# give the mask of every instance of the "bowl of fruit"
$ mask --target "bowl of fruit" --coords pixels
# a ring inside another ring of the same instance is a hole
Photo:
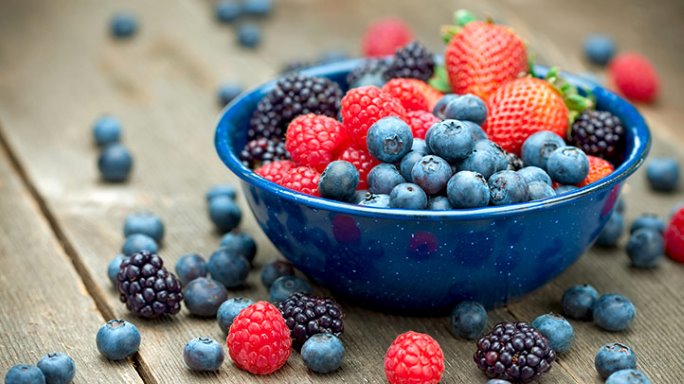
[[[413,42],[401,48],[391,57],[345,61],[289,74],[242,95],[224,110],[215,133],[215,144],[221,160],[239,179],[256,221],[278,250],[307,276],[336,294],[365,306],[387,311],[422,314],[441,312],[464,300],[475,300],[489,307],[501,305],[544,285],[574,263],[596,239],[615,206],[623,183],[643,162],[650,148],[650,134],[644,119],[633,106],[615,94],[580,77],[537,66],[529,67],[524,45],[509,28],[473,20],[451,36],[441,64],[419,43]],[[488,44],[505,44],[505,48],[489,52],[485,60],[474,60]],[[482,33],[498,36],[494,41],[469,44]]]

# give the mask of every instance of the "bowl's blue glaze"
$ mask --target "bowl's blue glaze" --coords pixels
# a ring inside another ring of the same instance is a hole
[[[286,189],[259,177],[240,163],[237,155],[245,143],[249,119],[257,103],[273,87],[274,81],[255,89],[236,100],[225,109],[219,121],[215,137],[215,144],[221,159],[241,180],[246,199],[257,221],[268,237],[287,259],[316,282],[363,305],[382,310],[421,313],[443,311],[464,300],[476,300],[489,307],[502,304],[542,286],[574,263],[596,238],[612,211],[623,183],[643,162],[650,147],[650,133],[644,120],[634,107],[618,96],[585,80],[567,74],[568,81],[593,91],[600,109],[610,111],[620,117],[627,129],[626,159],[614,173],[596,183],[558,197],[515,205],[436,212],[362,207],[309,196]],[[310,70],[309,74],[328,77],[346,87],[344,77],[358,61],[347,61]],[[537,73],[544,74],[545,68],[537,68]]]

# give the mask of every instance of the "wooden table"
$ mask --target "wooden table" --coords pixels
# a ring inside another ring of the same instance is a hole
[[[328,47],[357,53],[362,29],[372,20],[390,13],[404,18],[414,27],[417,37],[434,49],[441,48],[437,31],[456,7],[466,7],[511,24],[548,63],[559,63],[572,72],[587,70],[580,56],[582,39],[588,31],[603,31],[616,37],[621,48],[639,50],[653,59],[665,80],[661,100],[654,106],[642,108],[655,133],[653,153],[682,156],[684,108],[682,65],[684,57],[684,4],[675,0],[644,3],[635,0],[581,1],[434,1],[421,5],[414,1],[279,1],[274,16],[264,23],[264,45],[254,52],[236,47],[232,29],[214,22],[211,1],[132,1],[122,2],[7,0],[0,3],[0,325],[0,373],[20,362],[33,363],[52,350],[68,352],[78,363],[77,383],[336,383],[384,382],[382,363],[385,350],[396,335],[410,329],[430,333],[441,343],[446,355],[445,383],[485,383],[471,359],[475,344],[451,337],[447,318],[417,318],[389,316],[347,304],[346,360],[341,371],[325,376],[309,373],[296,353],[282,370],[268,377],[256,378],[226,363],[218,373],[194,374],[185,367],[180,354],[185,343],[196,336],[223,337],[214,320],[192,318],[184,309],[178,317],[146,322],[127,313],[107,279],[106,266],[122,244],[122,220],[135,209],[149,209],[161,215],[168,229],[161,253],[170,267],[183,252],[195,251],[207,256],[218,246],[219,236],[208,221],[203,193],[213,184],[238,182],[215,156],[212,139],[218,112],[214,92],[220,81],[238,79],[251,87],[272,77],[287,59],[312,58]],[[558,279],[520,301],[490,313],[490,326],[501,320],[531,320],[539,314],[558,310],[562,290],[575,283],[591,283],[603,292],[620,292],[632,298],[639,312],[631,330],[615,333],[602,332],[590,323],[572,322],[578,336],[571,352],[561,355],[543,383],[600,383],[592,363],[595,352],[602,343],[619,340],[634,347],[641,367],[655,383],[680,383],[684,374],[684,268],[667,260],[655,270],[631,269],[623,248],[612,250],[593,249]],[[123,186],[100,183],[95,165],[97,152],[91,140],[90,125],[100,113],[112,113],[124,123],[124,141],[136,157],[132,180]],[[97,353],[94,340],[98,327],[110,318],[126,318],[139,326],[143,340],[140,352],[129,361],[109,363]],[[681,195],[655,195],[646,190],[643,174],[636,174],[624,189],[628,222],[646,210],[665,216]],[[141,22],[140,34],[128,42],[110,41],[105,30],[111,13],[121,9],[135,11]],[[258,267],[279,256],[247,213],[242,228],[255,236],[259,242]],[[247,288],[230,293],[264,300],[268,297],[253,271]]]

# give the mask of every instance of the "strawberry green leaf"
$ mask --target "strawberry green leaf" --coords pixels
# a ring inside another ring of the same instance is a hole
[[[446,93],[451,92],[451,88],[448,77],[448,74],[444,65],[439,65],[435,67],[433,77],[429,81],[429,85],[441,92]]]

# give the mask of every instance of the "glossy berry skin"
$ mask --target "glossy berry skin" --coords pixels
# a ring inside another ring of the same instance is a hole
[[[236,288],[242,286],[246,279],[250,269],[249,262],[242,256],[223,249],[220,249],[212,254],[207,265],[208,271],[213,279],[221,283],[227,288]]]
[[[414,165],[411,172],[411,178],[412,182],[420,186],[424,192],[430,195],[435,195],[445,190],[447,183],[452,175],[451,167],[447,161],[435,155],[427,155],[417,162]]]
[[[641,215],[634,220],[630,227],[630,234],[640,229],[645,228],[651,229],[658,232],[662,234],[666,231],[666,223],[656,215],[647,213]]]
[[[240,153],[240,159],[243,165],[252,169],[257,169],[264,165],[277,161],[285,160],[289,160],[289,154],[285,148],[285,141],[280,138],[280,132],[270,134],[278,137],[259,137],[248,141],[243,149]],[[275,130],[278,128],[268,127]]]
[[[135,233],[126,237],[126,239],[123,245],[121,250],[124,255],[130,256],[139,252],[143,251],[147,251],[151,253],[158,253],[158,246],[155,240],[151,237],[144,234],[139,233]]]
[[[655,100],[658,94],[660,86],[660,79],[654,67],[647,58],[637,53],[631,52],[625,52],[617,55],[611,62],[609,66],[609,75],[613,83],[622,94],[630,100],[649,103]]]
[[[595,305],[599,298],[599,293],[595,288],[587,284],[580,284],[567,289],[563,294],[561,304],[564,315],[572,319],[583,320],[591,320],[593,316],[593,310]]]
[[[252,236],[244,232],[236,230],[233,230],[223,236],[219,245],[219,248],[244,257],[250,264],[254,261],[257,251],[257,246],[255,241]]]
[[[126,256],[122,254],[118,254],[109,262],[107,273],[108,273],[108,277],[113,286],[116,288],[118,284],[117,277],[120,267],[121,263]]]
[[[486,326],[488,318],[487,312],[483,306],[477,302],[470,302],[466,301],[460,303],[452,310],[450,319],[451,321],[451,326],[450,330],[453,335],[468,340],[474,340],[480,337]]]
[[[556,196],[555,190],[548,184],[544,182],[540,181],[534,181],[527,184],[527,192],[529,201],[539,200]]]
[[[368,190],[374,194],[390,194],[390,193],[394,187],[402,183],[406,182],[397,168],[393,164],[381,163],[374,167],[368,174]]]
[[[392,116],[397,117],[403,121],[406,121],[406,111],[401,102],[389,94],[374,86],[367,86],[350,89],[342,99],[340,112],[344,125],[347,129],[348,134],[354,146],[363,149],[367,149],[367,134],[370,127],[382,118]]]
[[[470,129],[464,123],[457,120],[445,120],[434,125],[428,131],[426,135],[426,142],[431,152],[432,153],[450,162],[453,162],[465,159],[471,154],[474,144]]]
[[[552,179],[562,184],[578,184],[586,178],[589,172],[589,161],[586,155],[577,147],[567,146],[556,149],[549,157],[547,164],[547,172]]]
[[[485,132],[480,125],[477,124],[470,121],[462,121],[470,130],[473,140],[477,145],[477,142],[488,139],[487,138],[487,136]]]
[[[225,353],[222,345],[212,339],[203,337],[199,337],[188,342],[183,349],[183,358],[188,368],[194,371],[216,371],[220,368],[225,358]]]
[[[241,2],[236,0],[222,0],[217,2],[215,6],[215,16],[218,21],[222,23],[230,23],[238,19],[241,15],[243,11]]]
[[[490,191],[490,203],[494,205],[505,205],[528,201],[527,184],[523,178],[515,171],[504,170],[494,173],[488,180],[488,184]]]
[[[302,166],[310,166],[321,173],[326,167],[338,154],[343,148],[347,140],[346,133],[341,123],[335,119],[324,115],[308,114],[297,116],[288,126],[286,133],[286,148],[295,164]]]
[[[605,294],[600,297],[594,306],[593,313],[594,323],[601,328],[610,331],[621,331],[627,329],[633,321],[636,315],[636,309],[633,303],[625,296],[618,294]]]
[[[253,304],[241,311],[235,318],[230,328],[227,340],[229,355],[237,367],[253,374],[262,375],[273,373],[282,367],[287,361],[291,353],[292,341],[290,337],[290,332],[279,310],[268,302],[261,301]]]
[[[261,42],[261,29],[257,24],[246,23],[239,26],[237,30],[237,42],[242,46],[246,48],[256,48]]]
[[[387,18],[376,21],[365,30],[362,41],[362,52],[365,57],[380,57],[394,54],[396,50],[409,43],[413,39],[413,34],[410,28],[400,18]]]
[[[314,196],[319,196],[318,185],[320,177],[320,173],[314,169],[306,166],[299,166],[289,169],[283,177],[281,181],[281,185],[292,190],[302,193]]]
[[[324,170],[319,180],[318,189],[321,197],[328,198],[340,201],[350,201],[353,197],[360,180],[359,172],[351,163],[342,160],[338,160],[329,163]]]
[[[419,151],[412,150],[405,155],[400,162],[399,167],[400,175],[408,182],[413,182],[412,173],[413,168],[415,164],[422,160],[427,154]]]
[[[110,20],[109,26],[112,37],[119,39],[124,39],[132,37],[137,32],[138,28],[138,23],[134,15],[126,12],[119,12],[114,14]]]
[[[595,356],[595,367],[600,376],[604,379],[608,378],[613,373],[625,369],[635,369],[637,364],[636,356],[632,349],[626,345],[618,343],[610,343],[600,347]]]
[[[437,102],[434,107],[432,111],[433,115],[442,120],[446,118],[446,108],[449,103],[459,97],[461,96],[456,94],[449,93],[442,96]]]
[[[254,303],[251,299],[236,297],[224,301],[220,306],[217,312],[217,321],[220,328],[226,335],[235,318],[241,311]]]
[[[476,142],[470,155],[461,162],[458,166],[458,171],[472,171],[480,174],[487,179],[496,172],[508,169],[508,164],[506,154],[500,146],[493,142],[485,139]]]
[[[589,170],[587,176],[576,186],[582,187],[598,181],[607,176],[611,174],[614,170],[614,166],[608,161],[598,157],[587,155],[589,166]]]
[[[262,283],[267,289],[270,288],[274,281],[280,277],[285,276],[293,276],[295,273],[294,268],[291,263],[284,261],[278,260],[267,264],[264,266],[261,272],[261,279]]]
[[[182,285],[185,286],[193,280],[202,277],[206,277],[208,273],[207,262],[198,254],[190,253],[181,256],[175,264],[175,272]]]
[[[523,178],[528,184],[534,182],[541,182],[551,186],[552,182],[550,176],[542,169],[538,167],[534,166],[527,166],[517,171],[519,175],[523,177]]]
[[[217,230],[222,233],[225,233],[230,231],[237,227],[240,223],[242,218],[242,211],[235,201],[235,200],[227,196],[217,196],[209,201],[208,205],[209,217]]]
[[[419,185],[411,183],[401,183],[393,188],[390,194],[390,207],[394,208],[409,209],[425,209],[427,206],[427,195]]]
[[[96,342],[99,352],[105,357],[110,360],[122,360],[132,355],[138,351],[141,340],[140,334],[136,326],[129,322],[122,320],[110,320],[100,328],[96,336]]]
[[[409,331],[401,334],[395,339],[386,352],[384,363],[386,376],[389,384],[409,384],[414,383],[435,384],[439,383],[444,371],[444,355],[440,346],[431,336],[413,331]]]
[[[623,216],[615,210],[611,215],[606,224],[600,233],[596,241],[596,244],[602,247],[615,247],[623,233],[625,225]]]
[[[616,50],[615,41],[610,37],[606,35],[595,34],[587,37],[584,42],[584,52],[585,56],[591,63],[602,66],[607,65],[614,55]]]
[[[665,251],[664,240],[662,234],[655,230],[647,228],[641,228],[631,234],[627,243],[626,250],[633,266],[639,268],[652,268],[657,266],[664,255]]]
[[[487,381],[486,384],[511,384],[511,382],[506,380],[498,379],[491,379]]]
[[[664,235],[665,241],[666,253],[672,260],[680,263],[684,263],[684,208],[679,208],[673,215]]]
[[[76,366],[74,360],[64,353],[58,353],[50,353],[42,357],[42,359],[37,363],[37,367],[41,370],[45,378],[46,384],[70,384],[74,377],[76,372]]]
[[[390,198],[389,194],[376,194],[368,193],[364,199],[358,202],[358,205],[369,207],[380,208],[390,208]]]
[[[441,211],[454,209],[446,196],[441,195],[439,196],[433,196],[429,198],[428,203],[427,210]]]
[[[301,355],[304,362],[307,367],[314,372],[323,374],[333,372],[341,367],[345,353],[344,347],[339,338],[331,334],[323,333],[312,335],[303,345],[301,351]]]
[[[617,371],[610,375],[605,382],[605,384],[651,384],[651,382],[645,374],[641,371],[634,369],[627,369],[623,370]]]
[[[220,283],[204,277],[200,277],[193,280],[184,287],[183,292],[185,306],[191,314],[200,317],[215,317],[219,307],[227,298],[227,292],[225,287]]]
[[[269,289],[270,301],[274,303],[284,301],[293,294],[297,292],[301,292],[309,294],[313,291],[312,287],[305,281],[295,276],[282,276],[275,280]]]
[[[533,320],[531,325],[547,338],[549,347],[558,353],[567,352],[571,347],[575,337],[574,330],[571,324],[566,319],[559,315],[551,313],[542,315]]]
[[[486,180],[480,173],[469,171],[460,171],[453,175],[447,184],[447,196],[449,201],[454,208],[470,208],[483,207],[488,205],[490,200],[490,190]]]
[[[277,306],[281,312],[289,329],[290,329],[294,348],[299,350],[306,341],[315,334],[326,333],[339,336],[344,332],[344,325],[343,320],[345,316],[341,307],[332,297],[320,297],[301,292],[295,292],[285,300],[278,303]]]
[[[565,142],[557,133],[549,131],[540,131],[530,135],[524,142],[521,151],[521,157],[525,166],[535,166],[545,170],[547,170],[547,161],[551,154],[557,149],[565,146]]]
[[[274,183],[281,184],[283,179],[286,175],[289,170],[295,166],[294,162],[287,160],[278,160],[262,165],[254,171],[257,174]]]
[[[484,123],[487,116],[487,109],[486,105],[482,99],[472,94],[465,94],[450,101],[447,105],[444,114],[446,119],[452,119],[462,121],[470,121],[478,125],[482,125]]]
[[[676,159],[672,158],[652,158],[648,164],[646,170],[646,174],[649,184],[653,190],[661,192],[671,192],[677,189],[679,181],[679,165]]]
[[[368,129],[366,142],[369,153],[378,160],[387,163],[392,163],[400,161],[411,149],[413,142],[413,138],[410,126],[402,120],[396,117],[385,117],[376,122]]]
[[[255,16],[268,16],[272,11],[272,0],[247,0],[243,2],[243,7],[245,14]]]
[[[126,216],[123,229],[124,235],[126,237],[136,233],[140,233],[148,236],[152,238],[158,243],[162,241],[165,232],[164,225],[158,215],[148,211],[140,211],[138,212],[134,212]]]
[[[569,144],[582,149],[586,154],[602,158],[610,161],[615,164],[619,164],[622,160],[625,141],[626,130],[622,124],[621,120],[616,116],[607,111],[585,110],[575,120],[570,131],[570,137]]]
[[[121,133],[121,123],[117,118],[107,115],[103,115],[94,122],[92,129],[95,142],[100,148],[120,141]]]
[[[367,177],[371,169],[380,163],[379,161],[372,156],[365,150],[356,149],[352,147],[348,147],[343,151],[338,160],[342,160],[347,161],[354,165],[358,171],[360,180],[357,189],[368,189]]]
[[[226,83],[221,85],[218,89],[217,94],[217,98],[220,106],[225,106],[232,101],[243,92],[243,87],[236,83]]]
[[[24,364],[20,364],[14,366],[9,369],[5,376],[4,384],[46,384],[46,380],[43,374],[40,369],[35,366]]]
[[[396,50],[385,72],[386,79],[401,78],[415,79],[425,82],[429,81],[434,72],[434,55],[422,44],[415,40]]]
[[[428,130],[435,124],[441,121],[441,120],[429,112],[423,111],[409,111],[406,115],[406,119],[411,128],[412,134],[414,138],[414,142],[418,139],[425,139]]]
[[[121,144],[115,143],[105,147],[100,154],[97,165],[101,176],[104,181],[117,183],[125,181],[128,177],[133,166],[133,159],[129,150]]]

